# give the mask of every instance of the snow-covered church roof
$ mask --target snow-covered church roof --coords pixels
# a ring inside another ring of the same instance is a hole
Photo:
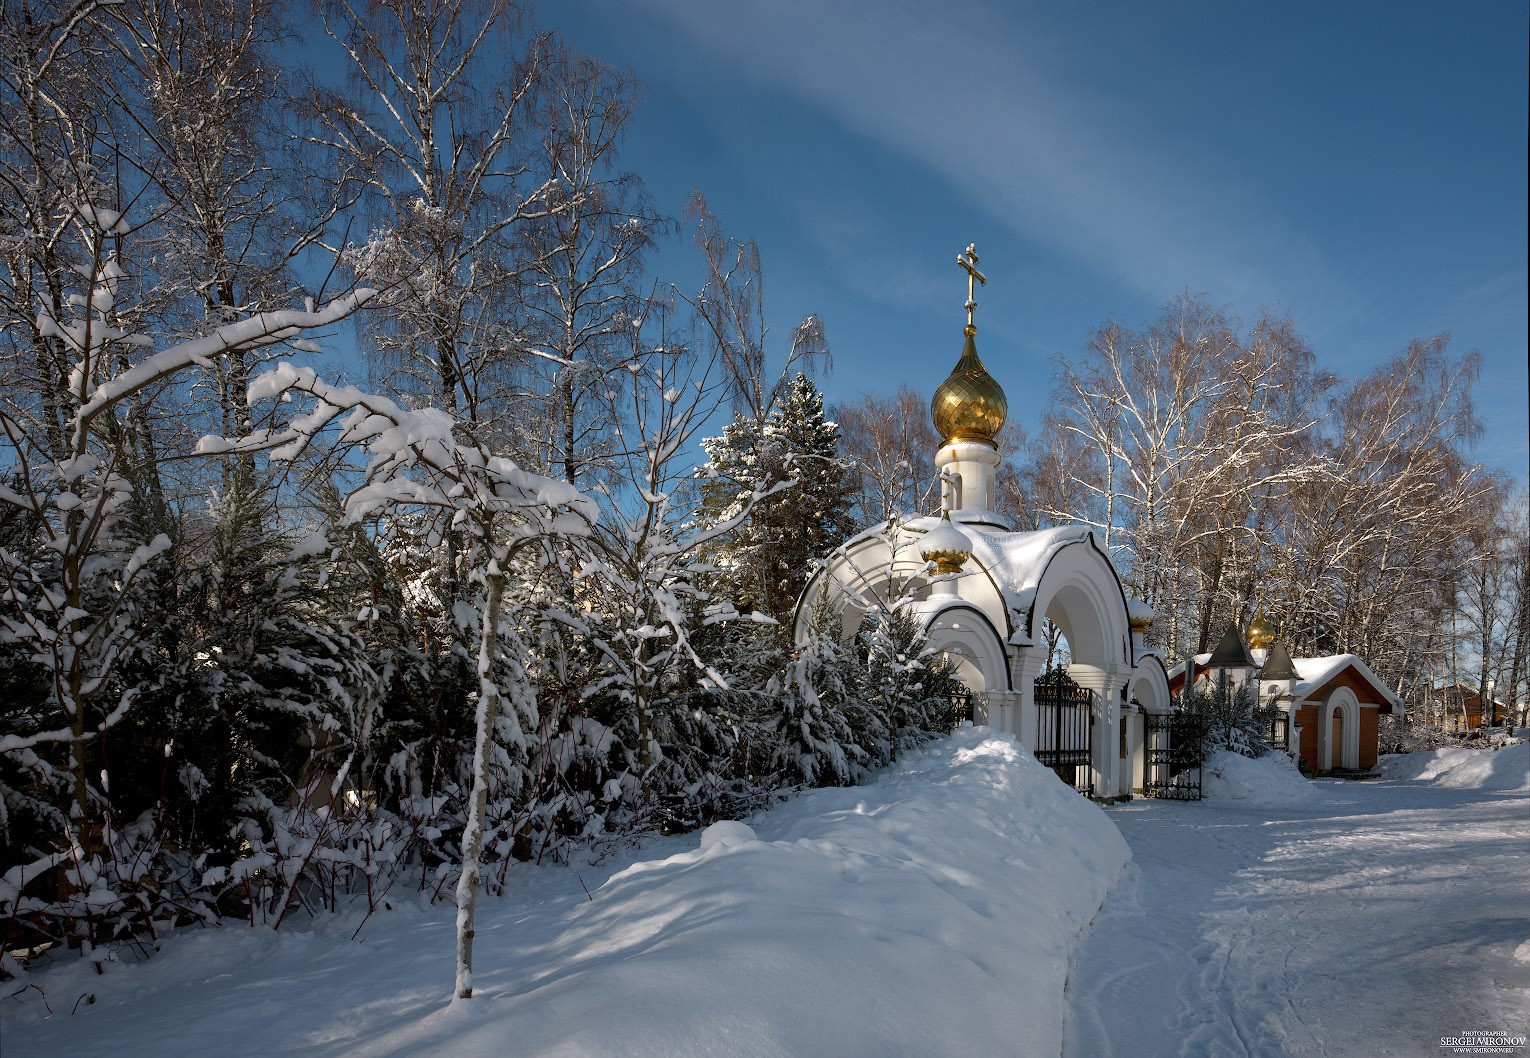
[[[1056,557],[1068,547],[1083,546],[1098,555],[1102,578],[1108,579],[1110,595],[1126,600],[1108,557],[1099,547],[1089,526],[1073,525],[1020,533],[987,518],[967,518],[958,513],[951,519],[970,543],[970,557],[963,568],[964,577],[984,577],[992,586],[1004,606],[1005,637],[1012,645],[1029,646],[1036,631],[1033,610],[1042,581]],[[847,566],[855,571],[853,579],[868,578],[880,564],[874,560],[869,567],[856,560],[856,556],[880,545],[892,548],[912,565],[924,565],[919,556],[921,538],[941,526],[939,517],[917,516],[885,522],[869,528],[843,544],[830,559],[826,568],[840,570],[836,577],[844,582]],[[1122,612],[1151,620],[1151,609],[1139,602],[1136,609]]]
[[[1015,532],[996,525],[965,520],[959,527],[971,543],[971,570],[975,567],[987,573],[997,586],[1006,606],[1014,632],[1013,642],[1029,643],[1030,614],[1041,579],[1053,557],[1064,547],[1088,541],[1092,534],[1088,527],[1075,525],[1030,532]],[[902,522],[903,529],[917,533],[932,531],[941,523],[934,517],[917,517]]]

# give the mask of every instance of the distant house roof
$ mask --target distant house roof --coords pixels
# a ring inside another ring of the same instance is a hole
[[[1167,668],[1167,674],[1172,687],[1177,682],[1182,684],[1186,675],[1187,662],[1182,660]],[[1193,671],[1198,674],[1204,672],[1207,667],[1207,663],[1210,657],[1210,653],[1200,653],[1192,656],[1190,660],[1194,667]]]
[[[1347,670],[1353,671],[1362,681],[1370,685],[1390,708],[1395,708],[1401,704],[1400,698],[1373,673],[1361,658],[1353,654],[1343,654],[1314,658],[1296,658],[1292,661],[1302,679],[1291,688],[1297,703],[1322,690]]]
[[[1458,684],[1446,687],[1436,688],[1430,695],[1438,702],[1443,702],[1446,709],[1459,709],[1464,707],[1468,713],[1480,715],[1484,713],[1484,701],[1475,687]],[[1487,702],[1491,705],[1494,719],[1507,709],[1507,703],[1491,697]]]

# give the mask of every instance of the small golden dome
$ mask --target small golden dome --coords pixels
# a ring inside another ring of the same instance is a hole
[[[936,528],[928,532],[920,542],[920,554],[923,561],[935,563],[937,574],[952,574],[960,572],[965,563],[971,556],[971,541],[950,520],[947,513]]]
[[[961,357],[951,373],[936,390],[931,401],[932,420],[944,443],[960,440],[976,440],[992,445],[1007,416],[1007,400],[1001,387],[987,371],[978,356],[974,342],[975,329],[969,324],[965,331],[965,340]]]
[[[1277,631],[1274,625],[1265,614],[1261,605],[1248,629],[1247,636],[1248,645],[1254,649],[1267,649],[1276,637]]]
[[[1132,615],[1129,619],[1129,626],[1132,631],[1137,632],[1146,633],[1152,626],[1154,622],[1154,616],[1150,613],[1141,613],[1139,612]]]

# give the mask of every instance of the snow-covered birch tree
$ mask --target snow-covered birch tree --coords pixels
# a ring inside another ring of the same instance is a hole
[[[0,551],[0,642],[18,652],[41,674],[44,693],[38,703],[18,703],[0,740],[0,751],[45,767],[41,752],[62,748],[71,794],[66,831],[76,857],[93,854],[92,827],[100,815],[93,803],[110,781],[97,751],[106,734],[127,716],[142,690],[115,677],[147,627],[137,610],[139,580],[171,544],[165,533],[141,541],[124,532],[123,520],[135,496],[130,417],[141,410],[141,401],[235,351],[255,351],[318,332],[353,313],[373,292],[361,290],[318,309],[281,310],[258,314],[154,352],[155,338],[125,329],[117,298],[125,277],[115,249],[133,233],[129,221],[108,207],[81,201],[68,224],[87,266],[59,281],[66,312],[58,316],[47,300],[38,308],[37,334],[62,350],[70,366],[62,387],[45,403],[26,391],[0,393],[0,453],[9,473],[0,493],[0,519],[22,524],[27,532]],[[56,448],[50,414],[62,409],[63,449]]]
[[[524,271],[520,285],[529,390],[516,410],[526,445],[546,471],[576,484],[609,468],[605,462],[613,447],[611,402],[604,397],[606,375],[626,356],[632,327],[645,311],[641,285],[646,254],[670,224],[651,207],[639,176],[620,167],[619,149],[636,103],[637,88],[632,78],[558,44],[551,48],[534,104],[539,166],[548,174],[542,215],[518,227],[515,246]]]
[[[1235,560],[1257,570],[1260,504],[1277,488],[1317,472],[1299,444],[1319,418],[1312,406],[1322,389],[1311,367],[1312,355],[1285,319],[1262,315],[1245,338],[1233,320],[1200,297],[1183,296],[1172,301],[1160,318],[1139,334],[1113,321],[1093,332],[1082,359],[1059,361],[1057,413],[1045,420],[1035,453],[1048,457],[1051,469],[1070,475],[1070,488],[1053,491],[1066,498],[1078,491],[1085,499],[1073,517],[1095,527],[1126,567],[1133,592],[1159,610],[1158,637],[1172,652],[1204,649],[1215,603],[1222,608],[1222,572]],[[1055,521],[1069,512],[1047,511]],[[1088,457],[1064,454],[1082,448]]]
[[[302,398],[305,406],[282,421],[237,439],[204,441],[204,452],[267,450],[274,459],[295,459],[333,427],[338,445],[357,447],[363,459],[359,481],[345,498],[346,519],[357,522],[385,509],[415,509],[427,512],[435,540],[456,529],[467,543],[467,582],[472,586],[471,611],[457,616],[464,627],[477,629],[475,708],[470,790],[457,892],[456,997],[472,997],[472,961],[492,758],[496,742],[523,746],[536,711],[535,692],[523,666],[524,644],[515,641],[515,622],[506,619],[519,602],[506,593],[515,565],[554,562],[553,543],[586,534],[599,514],[594,503],[568,484],[524,471],[480,442],[459,439],[456,419],[437,408],[408,409],[387,397],[325,382],[311,369],[284,362],[254,378],[250,388],[251,402],[276,400],[278,407]]]
[[[293,264],[303,261],[334,219],[340,202],[314,194],[324,182],[300,179],[299,155],[284,123],[295,89],[293,74],[279,63],[277,48],[291,28],[287,0],[145,0],[113,11],[113,62],[106,64],[113,95],[129,132],[123,149],[157,217],[142,233],[140,257],[154,268],[142,308],[166,334],[190,334],[290,303],[299,287]],[[243,350],[215,362],[209,379],[216,430],[232,435],[250,429],[246,390],[252,366]],[[247,459],[221,466],[221,489],[229,491],[235,470],[250,476],[254,465]]]
[[[938,492],[933,456],[940,442],[930,422],[928,398],[905,385],[889,396],[868,394],[835,409],[843,450],[852,463],[850,484],[858,522],[862,527],[886,521],[902,513],[928,510]]]
[[[582,579],[590,586],[601,621],[592,638],[604,669],[590,691],[613,697],[622,710],[634,748],[637,789],[627,792],[641,799],[651,795],[654,773],[665,761],[662,741],[656,735],[657,713],[686,688],[726,691],[727,679],[699,649],[693,639],[698,628],[742,617],[730,601],[711,599],[704,581],[713,568],[708,553],[747,518],[754,504],[786,487],[786,482],[773,482],[744,498],[730,517],[703,525],[694,516],[700,497],[685,455],[726,393],[714,375],[719,363],[715,357],[695,357],[686,349],[663,339],[646,348],[635,333],[633,355],[610,382],[612,398],[626,405],[616,420],[622,485],[605,487],[610,504],[583,567]]]
[[[764,278],[759,247],[753,240],[736,240],[727,235],[699,189],[693,192],[684,214],[696,224],[695,241],[703,259],[704,283],[698,294],[686,297],[718,362],[718,369],[737,417],[763,425],[796,374],[830,366],[828,340],[820,317],[809,314],[793,329],[777,371],[771,370],[766,342],[769,332],[765,316]]]
[[[559,208],[547,198],[555,181],[536,165],[539,145],[529,123],[552,43],[530,27],[528,14],[513,0],[385,0],[375,3],[328,0],[320,8],[327,37],[339,50],[349,81],[342,89],[314,83],[307,108],[309,146],[331,160],[333,195],[353,202],[358,237],[339,249],[356,275],[385,291],[360,325],[360,349],[370,368],[373,388],[411,406],[439,408],[453,419],[462,438],[512,454],[516,431],[511,410],[528,349],[516,303],[524,265],[516,248],[516,229]],[[472,636],[455,617],[467,596],[466,541],[456,526],[447,528],[439,547],[412,549],[430,560],[422,574],[415,615],[429,631],[431,678],[448,715],[465,715],[474,686]]]

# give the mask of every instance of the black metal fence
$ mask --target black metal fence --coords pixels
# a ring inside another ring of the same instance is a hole
[[[1200,800],[1202,795],[1203,746],[1206,733],[1204,718],[1183,714],[1145,714],[1145,757],[1144,796],[1180,800]]]
[[[1037,760],[1054,771],[1063,781],[1086,794],[1093,794],[1091,758],[1093,714],[1095,695],[1073,680],[1061,669],[1041,674],[1033,683],[1038,720],[1038,730],[1035,754]]]

